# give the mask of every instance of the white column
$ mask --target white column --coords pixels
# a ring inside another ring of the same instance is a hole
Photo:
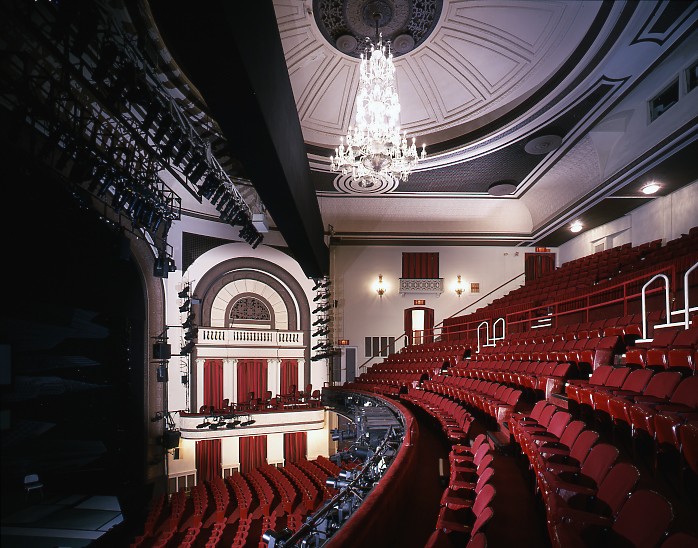
[[[205,359],[201,358],[197,358],[195,361],[195,366],[196,364],[194,375],[195,373],[197,381],[196,386],[196,396],[195,405],[191,406],[193,411],[197,411],[203,405],[204,399],[204,365]]]
[[[277,358],[272,358],[267,360],[268,368],[267,389],[272,392],[272,397],[276,396],[279,392],[280,382],[280,366],[281,360]]]
[[[274,434],[267,434],[267,462],[273,465],[284,464],[284,433],[276,433]]]
[[[237,367],[238,359],[230,359],[231,367],[232,367],[231,374],[232,391],[230,401],[233,402],[237,402]]]
[[[235,401],[236,393],[235,389],[237,359],[231,358],[227,358],[223,360],[223,399],[228,398],[231,403]]]

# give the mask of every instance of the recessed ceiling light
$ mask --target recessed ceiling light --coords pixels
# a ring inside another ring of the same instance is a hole
[[[644,194],[649,195],[656,193],[660,188],[659,184],[655,182],[650,182],[641,189]]]
[[[570,226],[570,231],[574,233],[580,232],[582,230],[583,226],[581,222],[579,221],[574,221]]]
[[[546,154],[556,149],[560,146],[562,140],[561,136],[552,134],[550,135],[542,135],[528,141],[524,147],[524,150],[528,153],[534,155],[539,155]]]
[[[488,187],[488,193],[493,196],[503,196],[512,194],[516,189],[516,184],[512,181],[500,181],[492,184]]]

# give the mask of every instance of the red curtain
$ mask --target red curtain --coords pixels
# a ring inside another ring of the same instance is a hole
[[[280,383],[279,394],[288,394],[292,392],[291,387],[294,386],[298,389],[298,361],[294,359],[282,359],[280,367]]]
[[[267,360],[251,359],[239,360],[237,366],[237,402],[248,402],[248,396],[250,392],[253,392],[256,398],[264,397],[267,387],[267,368],[268,370]]]
[[[284,455],[285,463],[293,463],[303,459],[307,458],[307,432],[297,432],[293,433],[284,433]]]
[[[201,481],[210,481],[217,477],[221,477],[221,439],[205,440],[197,441],[195,445],[195,459],[199,484]]]
[[[240,438],[240,469],[241,473],[246,473],[262,465],[267,463],[267,435],[260,436],[246,436]]]
[[[207,359],[204,363],[204,405],[208,406],[212,406],[216,409],[222,408],[223,396],[223,360],[219,359]]]
[[[402,253],[402,278],[415,279],[430,279],[439,278],[439,253],[430,252],[428,253]]]

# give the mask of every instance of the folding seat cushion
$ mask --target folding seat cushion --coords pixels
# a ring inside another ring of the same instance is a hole
[[[565,411],[556,411],[550,421],[550,422],[544,431],[534,431],[530,432],[524,431],[520,434],[519,440],[522,450],[531,460],[534,449],[533,445],[538,446],[547,441],[555,442],[559,441],[567,425],[571,420],[571,414]]]
[[[614,519],[629,496],[640,480],[640,473],[636,466],[627,462],[616,462],[600,482],[597,489],[592,489],[581,487],[565,500],[562,496],[555,494],[550,496],[546,504],[546,513],[549,530],[552,525],[564,521],[575,521],[575,516],[582,512],[588,512]]]
[[[551,404],[550,406],[543,408],[537,421],[533,422],[530,421],[523,424],[519,424],[516,429],[514,438],[516,442],[520,444],[520,439],[523,433],[541,432],[546,430],[554,413],[559,409],[557,406]]]
[[[619,421],[624,422],[630,425],[631,421],[628,408],[636,403],[666,403],[680,381],[682,376],[678,373],[665,371],[654,374],[649,381],[642,393],[634,395],[627,395],[610,397],[608,401],[609,414],[614,421]]]
[[[461,475],[465,474],[469,476],[475,473],[477,468],[484,458],[491,450],[491,449],[488,443],[481,443],[474,455],[472,461],[456,461],[450,462],[450,472],[451,478],[457,478]]]
[[[549,456],[541,456],[541,461],[537,468],[537,481],[539,488],[544,480],[542,476],[546,473],[551,474],[558,474],[562,472],[578,472],[588,456],[592,448],[597,442],[600,436],[599,433],[592,430],[584,430],[579,435],[571,447],[568,454],[553,454]]]
[[[541,493],[546,504],[552,493],[556,494],[565,500],[580,492],[592,495],[597,491],[599,485],[616,461],[619,455],[619,448],[607,443],[600,443],[593,446],[578,471],[563,471],[556,473],[549,468],[545,469],[539,477]]]
[[[477,481],[480,476],[483,475],[488,468],[492,467],[494,457],[492,453],[488,452],[474,471],[473,473],[469,474],[462,471],[451,475],[449,482],[449,486],[454,489],[474,489]]]
[[[445,506],[441,507],[437,520],[437,528],[450,532],[468,533],[472,528],[476,519],[478,518],[485,508],[490,507],[497,492],[491,483],[487,483],[482,489],[475,498],[471,507],[467,507],[455,509]]]
[[[637,489],[631,494],[614,519],[590,513],[577,514],[575,521],[564,521],[555,525],[551,533],[551,542],[554,547],[585,546],[618,546],[653,547],[658,546],[666,534],[673,520],[673,510],[669,501],[658,492],[647,489]]]
[[[474,489],[454,489],[449,486],[443,492],[440,501],[440,506],[446,506],[453,510],[468,508],[472,507],[475,498],[486,485],[491,482],[494,475],[494,471],[493,467],[489,467],[477,480]]]
[[[603,385],[603,388],[608,389],[620,389],[627,376],[630,374],[631,369],[626,367],[615,367],[606,380]],[[592,385],[579,388],[578,395],[578,404],[593,407],[593,398],[592,394],[595,392],[597,387]]]
[[[578,393],[580,388],[588,385],[595,386],[602,386],[614,368],[610,366],[601,366],[592,372],[587,380],[574,379],[567,382],[565,389],[567,397],[579,403],[579,397]]]
[[[570,449],[578,437],[586,428],[585,422],[580,420],[573,420],[568,423],[558,441],[551,440],[547,440],[535,447],[536,458],[546,458],[552,455],[569,455]]]
[[[531,423],[536,423],[540,415],[544,408],[553,404],[545,400],[539,400],[534,405],[529,414],[518,412],[513,413],[510,419],[510,431],[514,437],[514,432],[518,429],[520,424]]]
[[[487,435],[483,433],[479,433],[472,441],[471,445],[463,445],[459,444],[453,445],[449,454],[449,460],[467,460],[471,461],[475,453],[482,443],[487,443]]]
[[[675,424],[683,422],[676,414],[681,413],[698,413],[698,376],[691,376],[681,380],[671,395],[667,403],[658,403],[652,402],[638,403],[629,407],[628,411],[632,428],[646,431],[650,436],[654,437],[658,418],[663,438],[671,437],[671,430]]]
[[[608,401],[610,397],[615,396],[633,395],[641,393],[653,375],[653,371],[646,369],[634,369],[628,374],[620,388],[616,389],[611,387],[599,387],[596,391],[591,394],[592,406],[594,410],[608,414]]]

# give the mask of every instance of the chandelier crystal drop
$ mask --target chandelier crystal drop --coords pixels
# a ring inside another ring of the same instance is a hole
[[[362,187],[369,188],[382,178],[389,175],[405,182],[419,160],[426,157],[425,144],[419,154],[413,137],[409,144],[406,132],[400,133],[399,121],[400,107],[395,82],[395,69],[389,41],[384,43],[379,33],[375,45],[367,38],[366,53],[361,55],[359,90],[356,97],[356,112],[355,127],[350,127],[346,139],[342,138],[341,142],[331,159],[330,167],[333,172],[341,171],[343,175],[351,174],[352,178]]]

